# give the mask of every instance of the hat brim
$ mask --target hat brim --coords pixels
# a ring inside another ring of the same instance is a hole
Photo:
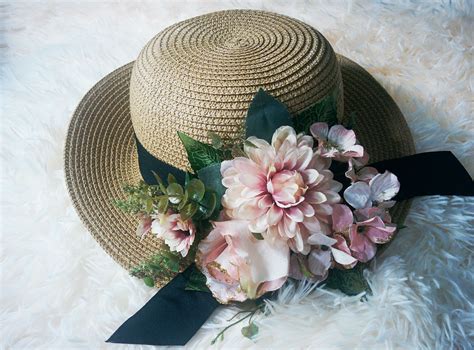
[[[106,252],[124,268],[128,269],[139,264],[162,249],[167,249],[160,240],[151,235],[142,240],[136,234],[137,220],[130,215],[124,213],[114,206],[114,200],[123,198],[122,185],[136,183],[141,179],[129,106],[129,87],[133,61],[109,74],[97,83],[82,99],[72,117],[67,134],[65,149],[65,171],[67,187],[75,207],[81,219],[89,231]],[[367,150],[373,162],[415,154],[414,142],[405,120],[397,105],[384,89],[369,73],[356,63],[338,54],[342,75],[344,91],[344,118],[348,118],[352,113],[356,112],[356,123],[355,128],[359,141]],[[391,211],[394,222],[402,223],[410,207],[410,201],[404,201],[397,204]],[[168,282],[172,275],[167,273],[158,281],[158,285]]]

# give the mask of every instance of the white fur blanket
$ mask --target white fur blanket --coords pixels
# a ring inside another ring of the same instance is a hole
[[[473,21],[470,1],[396,1],[392,4],[379,2],[275,1],[169,1],[163,2],[122,2],[0,3],[1,125],[1,258],[0,347],[12,349],[70,349],[135,348],[126,346],[105,344],[104,340],[124,321],[144,304],[155,292],[130,276],[109,258],[88,234],[75,213],[65,188],[62,155],[67,124],[75,105],[93,84],[110,71],[134,59],[144,44],[157,32],[176,21],[214,10],[233,8],[254,8],[270,10],[298,18],[318,28],[338,51],[362,64],[387,88],[405,114],[415,139],[418,151],[452,150],[474,175],[474,128],[472,99]],[[390,247],[374,264],[368,275],[374,294],[368,302],[319,289],[305,297],[305,289],[286,289],[273,307],[273,315],[256,319],[261,332],[255,342],[242,338],[239,327],[229,330],[216,348],[379,349],[470,349],[474,340],[474,294],[472,257],[474,236],[474,200],[460,197],[433,197],[416,199],[403,231]],[[219,310],[187,346],[205,349],[233,312],[224,308]]]

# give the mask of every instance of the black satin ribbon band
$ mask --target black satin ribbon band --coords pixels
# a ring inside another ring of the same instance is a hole
[[[115,343],[154,345],[185,345],[200,328],[219,304],[213,297],[211,293],[185,290],[192,266],[177,276],[165,286],[158,291],[144,306],[117,329],[107,342]]]
[[[190,268],[174,278],[171,282],[157,292],[146,305],[124,323],[110,338],[107,342],[118,343],[155,345],[185,345],[200,328],[218,305],[210,293],[184,290],[186,282],[189,277]],[[400,191],[395,199],[403,200],[426,195],[451,195],[474,196],[474,185],[472,179],[462,165],[451,152],[429,152],[370,164],[381,172],[388,170],[397,176],[401,184]],[[137,141],[137,147],[139,156],[140,170],[145,181],[150,184],[156,183],[151,171],[157,172],[162,178],[166,178],[168,173],[172,173],[179,181],[184,182],[185,173],[155,158],[145,150],[143,146]],[[349,182],[341,171],[334,176],[347,187]]]

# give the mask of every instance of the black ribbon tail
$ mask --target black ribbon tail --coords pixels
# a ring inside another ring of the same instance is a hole
[[[205,292],[184,290],[193,266],[177,275],[174,279],[156,293],[144,306],[117,329],[107,342],[114,343],[152,345],[185,345],[200,328],[219,304],[213,297],[211,293]]]
[[[387,170],[393,173],[397,176],[400,183],[400,191],[394,199],[398,201],[408,199],[419,196],[436,195],[449,195],[474,196],[474,184],[469,174],[456,157],[450,151],[441,151],[439,152],[430,152],[417,154],[400,158],[382,161],[370,164],[370,166],[374,167],[381,173]],[[335,176],[336,180],[341,181],[345,187],[350,185],[349,179],[345,178],[343,171]]]

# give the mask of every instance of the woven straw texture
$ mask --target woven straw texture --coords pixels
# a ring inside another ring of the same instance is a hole
[[[232,10],[213,13],[183,21],[164,30],[151,40],[141,52],[133,67],[130,90],[130,103],[133,126],[138,138],[145,148],[157,158],[185,171],[188,164],[185,151],[176,133],[177,129],[203,142],[210,142],[207,131],[212,130],[228,140],[238,137],[249,103],[260,86],[286,104],[290,111],[295,113],[307,108],[324,97],[336,87],[342,88],[340,71],[335,54],[327,40],[317,31],[308,25],[285,16],[266,12],[245,10]],[[342,97],[340,93],[340,117],[343,113]]]
[[[356,131],[360,141],[368,151],[373,161],[400,157],[414,153],[414,144],[403,116],[395,103],[381,86],[361,67],[344,57],[335,55],[329,44],[319,32],[300,22],[283,16],[257,11],[225,11],[198,17],[176,24],[158,35],[144,48],[136,62],[128,64],[111,73],[94,86],[82,100],[74,113],[68,132],[65,150],[65,168],[67,185],[74,204],[82,220],[99,244],[120,264],[127,269],[138,264],[161,249],[166,249],[159,240],[149,235],[142,242],[135,236],[137,220],[113,207],[113,199],[123,198],[122,185],[128,183],[136,183],[140,178],[134,139],[134,132],[149,151],[158,158],[182,169],[187,169],[187,160],[176,136],[176,130],[183,131],[205,142],[208,130],[230,139],[237,136],[247,108],[258,87],[263,87],[286,103],[291,112],[298,112],[322,98],[336,86],[343,84],[340,105],[344,104],[344,114],[340,116],[343,121],[353,112],[357,114]],[[398,203],[392,212],[395,221],[402,222],[410,206],[409,201]],[[168,282],[172,275],[163,275],[158,285]]]

